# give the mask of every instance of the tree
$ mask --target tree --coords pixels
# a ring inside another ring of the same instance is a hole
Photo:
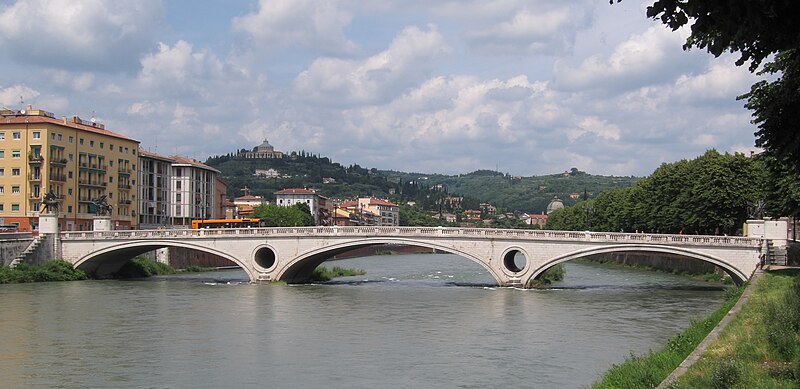
[[[753,111],[753,122],[760,129],[755,133],[756,145],[763,148],[768,156],[769,170],[774,174],[781,174],[773,178],[800,181],[800,132],[796,128],[800,114],[800,24],[795,21],[800,12],[800,3],[796,0],[657,0],[647,8],[647,16],[656,19],[675,30],[691,23],[691,32],[684,45],[684,49],[696,48],[705,49],[716,57],[725,52],[739,53],[740,57],[735,64],[740,66],[749,62],[749,71],[778,76],[773,82],[761,81],[753,85],[750,92],[738,98],[747,100],[745,107]],[[784,199],[786,192],[773,192],[770,197],[785,205],[800,202],[800,198]],[[799,209],[795,207],[775,216],[798,213]],[[774,59],[758,71],[759,67],[774,54]]]
[[[285,227],[314,226],[314,220],[309,211],[308,205],[300,203],[289,207],[284,207],[273,204],[265,205],[261,205],[253,209],[253,216],[263,219],[267,227]]]

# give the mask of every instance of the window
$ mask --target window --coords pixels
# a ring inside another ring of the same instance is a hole
[[[0,168],[0,176],[4,176],[4,169],[2,168]]]
[[[79,138],[79,144],[82,145],[84,144],[84,140],[83,138]]]
[[[68,178],[71,179],[73,178],[73,173],[74,172],[70,171],[68,173]]]
[[[4,158],[4,150],[0,150],[0,158]]]
[[[12,158],[19,159],[21,156],[21,151],[19,150],[12,150]]]
[[[71,145],[74,141],[74,137],[73,136],[69,136],[68,141]]]
[[[72,196],[73,194],[73,190],[72,188],[68,188],[68,195]]]
[[[122,150],[122,146],[119,146],[119,151],[121,154]]]
[[[109,160],[109,167],[113,167],[114,160],[113,162],[113,160]]]
[[[113,193],[109,193],[109,199],[113,199]]]
[[[0,211],[4,211],[4,204],[0,203]]]
[[[20,187],[15,185],[16,186],[12,186],[12,194],[19,194],[20,192]]]
[[[21,133],[19,132],[13,132],[12,135],[12,139],[15,140],[20,140],[21,138]]]
[[[113,183],[113,176],[109,176],[109,183]]]
[[[32,134],[32,138],[35,139],[41,139],[41,133],[38,131],[34,131]]]
[[[73,207],[74,206],[70,205],[68,207],[68,213],[72,213],[73,211]]]
[[[55,135],[55,133],[51,133],[51,140],[55,140],[56,133]]]
[[[109,150],[113,151],[114,149],[114,148],[113,144],[109,144]]]
[[[5,132],[0,132],[0,140],[5,140]]]
[[[62,135],[60,132],[57,137],[58,137],[58,141],[62,141],[63,139],[62,140]]]
[[[94,147],[94,141],[92,140],[90,140],[89,145],[90,143],[90,147]]]
[[[176,202],[180,203],[181,201],[181,193],[177,193],[176,196]]]
[[[18,203],[11,205],[11,211],[14,212],[19,212],[20,206]]]
[[[181,181],[177,181],[176,184],[176,189],[180,190],[181,188],[182,181],[181,183]]]
[[[0,194],[4,194],[4,186],[0,186]]]
[[[127,147],[125,147],[125,153],[128,154],[129,152],[129,148]]]
[[[20,169],[18,168],[12,168],[12,176],[20,176]]]
[[[99,148],[102,149],[104,148],[104,142],[100,142],[99,144]]]
[[[68,156],[69,161],[73,161],[73,155],[71,152]]]

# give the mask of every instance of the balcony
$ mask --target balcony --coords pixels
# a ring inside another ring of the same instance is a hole
[[[30,193],[29,196],[29,200],[41,200],[42,196],[41,197],[41,193]]]
[[[121,205],[128,205],[132,204],[132,201],[130,200],[126,200],[120,199],[119,201],[118,199],[118,204]]]
[[[50,160],[50,164],[54,165],[58,165],[65,166],[67,163],[67,159],[63,158],[54,158]]]
[[[66,182],[66,175],[62,174],[51,174],[50,173],[49,178],[51,181],[60,182]]]
[[[38,174],[30,173],[28,176],[29,181],[41,181],[41,174]]]
[[[107,183],[103,181],[96,180],[92,180],[81,178],[80,177],[78,181],[79,185],[87,186],[102,187],[106,187]]]
[[[28,156],[29,164],[39,164],[43,163],[44,159],[45,158],[41,155],[30,155]]]
[[[132,172],[132,170],[128,168],[119,168],[118,170],[118,174],[123,175],[127,175],[129,176]]]
[[[131,190],[131,185],[127,184],[123,184],[122,183],[118,184],[118,189],[127,190]]]

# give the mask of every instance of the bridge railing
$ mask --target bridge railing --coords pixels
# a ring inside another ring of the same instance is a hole
[[[582,241],[697,245],[717,245],[755,247],[760,246],[761,240],[757,238],[730,236],[713,236],[604,232],[595,232],[475,228],[411,227],[378,227],[352,226],[342,227],[285,227],[229,229],[178,229],[144,230],[88,231],[61,232],[61,240],[128,239],[154,239],[263,236],[267,237],[272,236],[280,237],[293,236],[322,237],[330,236],[345,237],[378,237],[459,238],[567,241]]]

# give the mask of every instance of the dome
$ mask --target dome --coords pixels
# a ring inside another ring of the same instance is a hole
[[[264,142],[258,146],[257,146],[255,151],[258,152],[270,152],[274,150],[274,146],[270,145],[267,139],[264,139]]]
[[[564,208],[564,205],[562,201],[558,197],[554,197],[552,201],[548,204],[546,212],[548,214],[556,210]]]

